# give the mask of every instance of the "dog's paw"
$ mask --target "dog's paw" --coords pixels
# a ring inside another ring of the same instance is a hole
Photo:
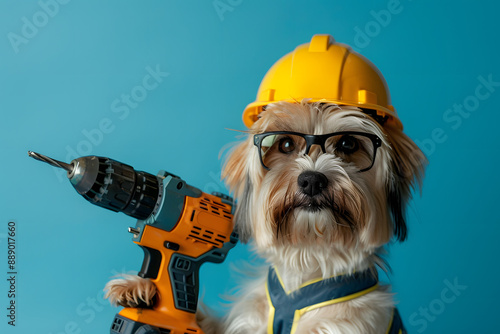
[[[142,278],[138,276],[122,274],[122,278],[112,280],[107,283],[104,289],[106,293],[104,297],[109,299],[110,303],[116,306],[130,307],[135,308],[145,308],[153,306],[157,290],[155,285],[148,279]]]

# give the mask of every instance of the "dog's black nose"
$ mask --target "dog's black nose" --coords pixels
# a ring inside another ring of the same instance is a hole
[[[299,175],[298,180],[298,184],[301,191],[306,194],[312,197],[322,192],[326,188],[328,184],[328,180],[326,176],[320,172],[312,171],[305,171]]]

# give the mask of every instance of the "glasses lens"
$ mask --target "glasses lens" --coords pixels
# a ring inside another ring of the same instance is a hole
[[[271,168],[275,165],[281,163],[287,163],[294,160],[301,153],[305,152],[306,146],[306,142],[304,138],[300,136],[288,134],[270,134],[262,138],[260,151],[262,162],[267,168]]]
[[[360,170],[366,169],[372,166],[375,155],[375,147],[372,140],[367,136],[355,134],[342,134],[340,135],[335,135],[327,139],[325,143],[325,148],[328,153],[333,154],[343,161],[356,167]]]

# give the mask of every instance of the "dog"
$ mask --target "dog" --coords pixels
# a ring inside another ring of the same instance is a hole
[[[305,100],[295,102],[278,102],[267,105],[249,131],[246,139],[235,147],[225,163],[222,175],[238,202],[234,220],[242,242],[251,242],[257,253],[267,261],[270,269],[262,271],[259,277],[245,287],[228,314],[221,321],[200,312],[199,323],[205,333],[405,333],[389,286],[378,284],[376,267],[386,268],[383,257],[385,245],[393,240],[404,241],[407,237],[405,210],[413,190],[421,187],[427,160],[416,144],[397,127],[386,123],[375,113],[357,107]],[[130,278],[111,281],[106,287],[111,302],[124,306],[151,305],[154,295],[154,285],[146,279]]]

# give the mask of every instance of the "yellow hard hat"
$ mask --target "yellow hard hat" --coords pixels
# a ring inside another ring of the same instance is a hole
[[[293,51],[279,59],[269,70],[264,77],[259,88],[256,101],[249,104],[245,109],[243,115],[243,122],[247,127],[251,127],[258,117],[264,106],[277,101],[299,102],[305,98],[311,98],[310,102],[324,101],[344,105],[356,106],[365,110],[371,110],[379,116],[386,117],[386,124],[391,124],[402,129],[402,124],[391,104],[389,92],[384,78],[377,68],[368,59],[353,51],[349,46],[335,42],[331,35],[314,35],[309,43],[300,45]]]

